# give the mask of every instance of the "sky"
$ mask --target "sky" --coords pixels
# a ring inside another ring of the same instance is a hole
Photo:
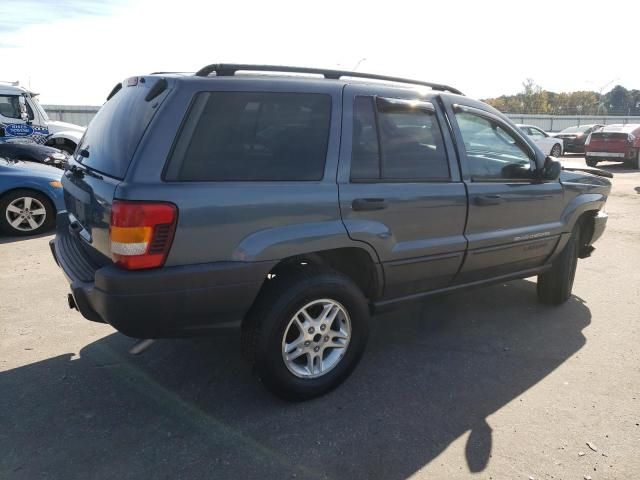
[[[558,92],[581,90],[609,91],[616,84],[640,89],[639,40],[640,1],[632,0],[614,2],[561,0],[515,1],[372,1],[291,1],[103,0],[0,0],[0,81],[18,81],[41,94],[40,101],[45,104],[101,105],[114,85],[126,77],[157,71],[194,71],[207,64],[219,62],[273,64],[347,69],[447,83],[478,99],[520,92],[524,79],[531,78],[545,89]]]

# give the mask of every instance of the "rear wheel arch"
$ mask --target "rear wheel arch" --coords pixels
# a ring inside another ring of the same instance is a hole
[[[359,287],[365,297],[371,301],[379,297],[383,283],[382,270],[367,250],[359,247],[344,247],[301,254],[283,259],[274,266],[269,273],[267,281],[274,276],[281,275],[286,275],[296,271],[301,270],[308,266],[326,267],[346,275]]]

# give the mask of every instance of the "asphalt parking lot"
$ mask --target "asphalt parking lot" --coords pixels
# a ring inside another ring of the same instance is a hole
[[[301,404],[282,402],[264,391],[241,358],[236,337],[158,341],[140,357],[127,354],[134,341],[103,325],[87,322],[66,306],[67,283],[53,262],[48,246],[49,235],[24,240],[0,236],[0,478],[119,478],[374,478],[599,479],[632,479],[640,476],[640,173],[612,164],[603,166],[615,174],[613,191],[607,205],[609,224],[592,257],[579,263],[573,298],[559,309],[536,303],[534,278],[435,299],[375,318],[371,341],[360,366],[346,383],[328,396]],[[567,163],[584,165],[581,158],[565,159]]]

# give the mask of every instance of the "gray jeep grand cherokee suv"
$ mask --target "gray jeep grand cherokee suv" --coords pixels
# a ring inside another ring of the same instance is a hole
[[[285,398],[302,399],[323,394],[343,381],[355,367],[365,348],[370,313],[439,293],[537,275],[539,300],[559,305],[570,297],[578,257],[588,257],[607,220],[602,210],[611,186],[606,178],[579,171],[561,171],[560,164],[545,155],[500,112],[445,85],[350,72],[300,68],[245,65],[209,65],[193,75],[157,74],[130,78],[116,86],[88,128],[63,177],[67,213],[61,214],[51,251],[71,284],[70,305],[91,321],[106,322],[128,336],[146,338],[204,335],[231,329],[241,329],[242,347],[266,386]],[[291,72],[313,75],[285,76]]]

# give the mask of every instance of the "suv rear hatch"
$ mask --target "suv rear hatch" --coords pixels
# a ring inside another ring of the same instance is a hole
[[[69,217],[70,231],[80,237],[85,251],[100,265],[111,263],[110,232],[111,211],[117,187],[124,178],[140,141],[152,119],[169,92],[169,84],[166,78],[148,76],[130,78],[115,86],[104,104],[89,125],[76,150],[74,158],[70,160],[63,178],[64,196]]]
[[[629,133],[615,132],[596,132],[591,134],[587,148],[587,152],[601,152],[624,153],[630,144],[628,141]]]

